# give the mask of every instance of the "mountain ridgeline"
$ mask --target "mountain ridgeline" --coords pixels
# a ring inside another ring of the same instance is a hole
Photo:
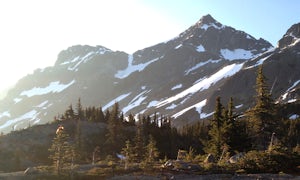
[[[214,111],[216,97],[221,96],[224,101],[229,101],[229,97],[233,97],[236,111],[243,112],[253,105],[255,79],[258,66],[263,64],[265,77],[269,78],[267,82],[271,89],[272,96],[278,103],[299,104],[300,84],[300,24],[293,25],[279,41],[277,47],[273,47],[270,43],[263,39],[256,39],[248,34],[217,22],[212,16],[206,15],[188,29],[169,41],[160,43],[135,52],[131,55],[121,51],[113,51],[103,46],[88,46],[76,45],[60,52],[54,66],[43,69],[38,69],[33,73],[19,80],[15,87],[9,91],[7,95],[0,103],[0,131],[4,133],[25,128],[29,126],[51,122],[53,118],[63,112],[70,104],[75,104],[80,97],[82,105],[86,107],[91,106],[102,107],[103,112],[116,102],[120,104],[120,109],[126,117],[130,114],[142,114],[151,115],[155,113],[166,115],[171,118],[172,125],[178,127],[211,117]],[[300,116],[292,112],[286,118]]]

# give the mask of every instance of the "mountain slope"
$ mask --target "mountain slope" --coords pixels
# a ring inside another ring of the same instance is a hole
[[[209,117],[213,111],[214,98],[218,95],[228,98],[233,95],[236,104],[240,106],[240,110],[245,109],[251,105],[253,94],[253,85],[255,81],[255,67],[263,61],[266,66],[267,76],[275,84],[273,91],[280,101],[290,101],[283,97],[291,96],[298,84],[296,79],[300,77],[296,72],[290,79],[289,83],[282,83],[281,77],[278,73],[276,78],[271,76],[273,68],[277,67],[284,73],[287,69],[282,69],[283,65],[278,64],[284,58],[289,58],[283,64],[288,67],[299,68],[290,63],[297,63],[299,56],[297,27],[283,37],[288,40],[280,40],[278,48],[273,48],[271,44],[262,39],[258,40],[246,33],[224,25],[218,22],[209,15],[203,17],[195,24],[178,36],[168,41],[128,54],[124,52],[115,52],[103,46],[83,46],[79,45],[71,47],[59,53],[58,58],[54,66],[38,70],[20,80],[17,84],[0,103],[0,131],[7,132],[27,127],[34,124],[46,123],[53,120],[53,117],[64,111],[68,105],[76,103],[79,97],[84,106],[101,106],[104,111],[117,101],[125,115],[131,113],[136,114],[140,113],[151,114],[156,112],[172,117],[174,126],[178,126],[204,118]]]

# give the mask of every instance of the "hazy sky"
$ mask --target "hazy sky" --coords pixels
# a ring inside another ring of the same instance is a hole
[[[120,50],[129,53],[173,38],[198,21],[203,15],[210,14],[221,23],[249,33],[257,39],[261,37],[275,45],[291,25],[300,22],[300,0],[294,0],[173,0],[7,0],[0,3],[0,91],[15,84],[17,80],[28,74],[32,73],[36,69],[54,65],[59,52],[73,45],[101,45],[114,50]]]

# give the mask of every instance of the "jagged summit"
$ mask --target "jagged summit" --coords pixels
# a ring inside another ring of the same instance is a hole
[[[226,26],[224,26],[216,20],[209,14],[206,15],[201,17],[199,21],[194,25],[195,28],[199,28],[205,30],[206,30],[210,27],[213,27],[219,29],[219,28],[223,28]]]
[[[63,64],[73,60],[78,57],[81,56],[93,53],[93,52],[97,54],[103,54],[106,52],[110,52],[111,50],[103,46],[99,46],[81,45],[75,45],[70,47],[65,50],[61,51],[58,55],[57,62],[56,60],[55,66]]]
[[[217,23],[217,21],[209,14],[206,15],[200,18],[200,21],[199,19],[198,23],[201,22],[203,24]]]
[[[278,45],[279,48],[283,48],[288,46],[298,44],[296,43],[300,42],[300,23],[298,23],[293,25],[292,25],[285,34],[282,39],[279,40]]]
[[[216,20],[209,14],[204,16],[195,24],[179,35],[179,38],[175,39],[177,40],[175,47],[180,48],[191,48],[192,46],[196,48],[198,52],[203,53],[209,53],[217,59],[220,55],[225,59],[230,60],[244,60],[249,59],[263,52],[272,47],[270,43],[262,39],[257,40],[252,36],[244,32],[222,24]]]

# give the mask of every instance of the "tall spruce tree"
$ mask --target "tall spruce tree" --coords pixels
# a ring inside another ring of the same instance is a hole
[[[127,140],[125,143],[125,147],[123,147],[121,152],[125,157],[125,169],[128,169],[129,165],[134,161],[135,156],[134,151],[134,147],[133,147],[131,142],[129,141],[131,140]]]
[[[108,121],[106,138],[107,136],[106,145],[107,145],[111,155],[115,156],[118,151],[119,151],[123,144],[122,143],[122,124],[120,120],[120,117],[119,104],[116,102],[113,107],[111,112],[110,113]]]
[[[68,108],[65,112],[64,118],[65,116],[66,120],[74,120],[75,114],[71,103]]]
[[[271,137],[273,132],[275,132],[278,125],[275,118],[275,106],[271,96],[270,92],[266,83],[266,78],[263,74],[263,67],[259,66],[256,79],[256,87],[255,85],[256,93],[256,102],[255,106],[247,111],[246,115],[248,119],[249,132],[250,137],[252,140],[252,144],[253,148],[260,150],[266,149]]]
[[[105,122],[105,119],[104,114],[102,110],[102,109],[101,105],[97,110],[97,114],[96,118],[97,116],[96,120],[97,118],[96,122]]]
[[[151,164],[153,164],[158,157],[159,156],[159,152],[156,146],[156,142],[151,134],[150,136],[149,134],[149,142],[147,146],[146,145],[146,150],[145,159],[146,163]]]
[[[82,121],[79,119],[77,119],[76,122],[76,127],[74,137],[75,145],[74,149],[75,147],[75,154],[76,160],[81,160],[84,156],[83,140],[82,137]]]
[[[143,160],[145,153],[145,142],[144,131],[144,127],[141,119],[139,119],[139,121],[137,123],[136,133],[134,139],[134,149],[135,159],[137,162],[141,162]]]
[[[210,138],[209,139],[207,144],[206,145],[205,150],[207,153],[211,153],[218,157],[221,155],[222,151],[222,147],[224,144],[223,140],[222,139],[222,129],[224,117],[222,112],[224,108],[222,104],[221,105],[220,97],[217,97],[216,100],[215,113],[214,111],[213,119],[211,119],[210,124],[209,132],[208,133]]]
[[[78,101],[76,105],[76,118],[82,121],[84,118],[84,112],[82,107],[81,100],[82,99],[78,98]]]

